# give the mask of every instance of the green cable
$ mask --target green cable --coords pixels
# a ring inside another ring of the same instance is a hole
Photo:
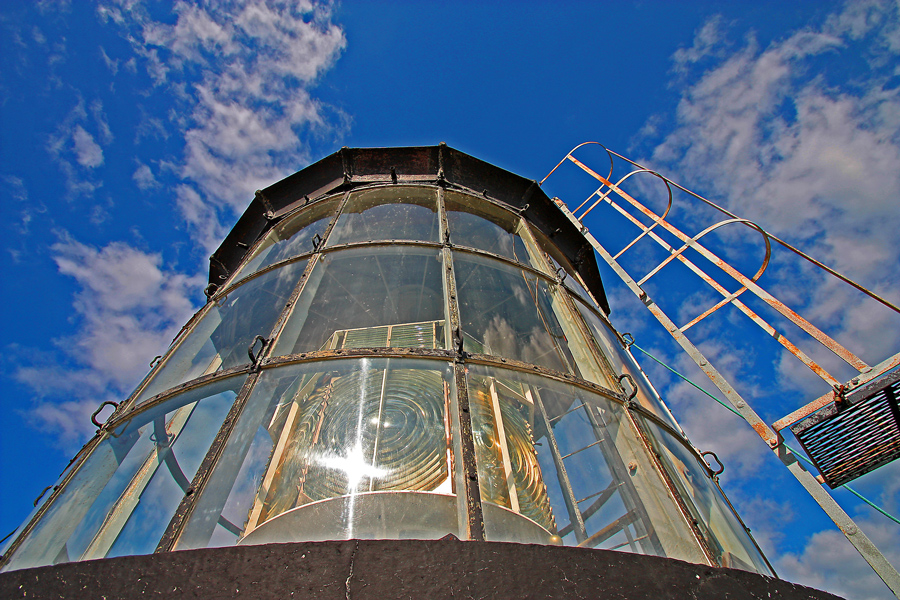
[[[675,370],[639,346],[635,343],[631,343],[630,346],[635,348],[651,359],[718,403],[743,419],[743,417],[738,411],[731,406],[710,393],[695,383],[684,375]],[[850,492],[868,505],[899,525],[900,519],[890,514],[855,490],[847,485],[839,486]],[[784,443],[784,446],[802,461],[811,466],[816,466],[805,456]]]

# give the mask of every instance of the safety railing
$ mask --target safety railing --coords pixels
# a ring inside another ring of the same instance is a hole
[[[584,142],[566,154],[542,181],[541,185],[565,163],[572,163],[600,184],[572,211],[564,201],[554,198],[560,209],[582,233],[597,252],[720,390],[738,413],[743,416],[832,519],[893,592],[900,598],[900,575],[823,488],[826,478],[814,476],[801,466],[796,455],[784,445],[780,431],[828,406],[835,414],[850,408],[845,398],[863,393],[862,388],[878,388],[878,382],[900,365],[900,351],[875,365],[870,365],[788,306],[758,283],[770,263],[773,244],[777,244],[822,272],[848,285],[896,313],[900,313],[896,305],[767,231],[757,224],[739,216],[661,175],[595,142]],[[734,307],[805,365],[832,389],[828,392],[770,424],[764,421],[687,336],[687,332],[728,304]],[[710,307],[678,326],[642,287],[675,260],[684,265],[721,298]],[[702,240],[709,233],[732,223],[747,227],[760,235],[765,251],[762,263],[752,276],[748,276],[712,251]],[[742,300],[747,291],[859,373],[844,383],[812,358],[782,332]],[[614,254],[592,235],[585,224],[585,218],[604,203],[637,228],[638,234]],[[725,218],[690,236],[672,222],[674,189],[684,192],[687,197],[721,213]],[[664,182],[668,197],[665,209],[660,215],[623,189],[623,184],[637,174],[647,174]],[[665,258],[638,276],[632,275],[621,265],[620,258],[643,240],[655,242],[666,254]],[[575,152],[587,145],[602,147],[609,159],[609,171],[604,176],[574,156]],[[709,273],[710,265],[739,284],[737,291],[731,292]],[[616,158],[627,166],[628,172],[615,180]],[[884,463],[884,458],[872,457],[872,469]],[[678,242],[671,243],[662,236],[663,232]],[[869,471],[858,467],[855,472],[860,475]],[[846,435],[852,437],[855,433],[847,430]]]

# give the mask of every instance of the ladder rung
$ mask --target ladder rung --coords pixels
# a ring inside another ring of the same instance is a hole
[[[561,457],[562,461],[569,457],[580,452],[598,444],[600,444],[603,440],[601,439],[589,445],[572,452]]]

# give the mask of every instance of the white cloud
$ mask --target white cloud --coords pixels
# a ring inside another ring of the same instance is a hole
[[[113,395],[120,401],[143,377],[153,356],[163,353],[177,332],[195,310],[190,296],[204,284],[200,276],[191,277],[163,268],[161,255],[147,253],[121,242],[114,242],[100,249],[83,244],[64,234],[52,248],[59,272],[75,279],[80,289],[74,301],[77,326],[75,334],[55,341],[60,352],[47,357],[34,357],[16,372],[17,379],[31,386],[42,396],[66,395],[67,401],[40,400],[33,416],[68,437],[62,416],[74,411],[81,414],[90,407],[100,405],[97,399]],[[90,429],[89,420],[84,430],[79,423],[78,432]]]
[[[672,55],[673,69],[678,73],[685,73],[691,65],[711,56],[721,56],[724,31],[723,26],[723,18],[719,14],[706,21],[696,33],[692,46],[688,48],[680,48]]]
[[[77,161],[81,166],[89,168],[95,168],[103,164],[103,153],[101,148],[94,140],[93,136],[78,125],[75,128],[72,134],[72,138]]]
[[[73,198],[79,196],[92,197],[96,190],[102,186],[102,182],[97,177],[95,170],[104,164],[104,155],[101,144],[107,145],[112,142],[113,136],[104,114],[101,101],[94,101],[90,107],[95,135],[87,129],[91,127],[84,101],[80,97],[77,104],[62,121],[54,134],[50,135],[47,145],[48,152],[55,161],[64,175],[68,197]],[[101,143],[97,142],[98,137]]]
[[[141,163],[132,175],[132,178],[141,190],[146,190],[155,188],[160,186],[149,166],[145,164]]]
[[[850,2],[825,21],[763,46],[751,35],[736,45],[717,16],[699,30],[693,45],[673,55],[674,89],[681,93],[673,128],[654,142],[647,162],[664,173],[678,173],[677,179],[744,217],[749,218],[894,301],[900,297],[900,215],[900,95],[894,79],[900,51],[900,3],[874,1]],[[834,284],[778,257],[762,280],[763,287],[784,291],[792,306],[872,364],[897,351],[898,316],[840,283]],[[733,343],[731,352],[717,351],[726,333],[702,328],[690,336],[711,332],[713,342],[703,346],[716,366],[725,371],[759,412],[784,415],[827,388],[793,357],[771,359]],[[781,576],[855,599],[886,598],[891,595],[837,530],[828,530],[812,534],[802,552],[779,557],[775,566]],[[724,462],[748,478],[761,472],[765,447],[728,416],[703,407],[684,384],[669,384],[665,393],[696,445],[722,448]],[[863,512],[860,525],[896,565],[900,560],[896,529],[886,529],[884,519]],[[849,377],[829,351],[801,342],[804,335],[778,319],[774,323],[785,334],[842,379]],[[874,492],[884,502],[896,505],[896,485]],[[770,395],[776,385],[781,387],[777,405],[760,405],[754,398]],[[779,378],[771,382],[756,382],[752,373],[770,373],[773,365]],[[644,130],[646,136],[659,135],[661,118],[655,117]],[[851,61],[862,52],[870,68],[862,72]],[[655,297],[671,315],[679,310]],[[746,319],[742,331],[759,332]],[[695,305],[682,311],[696,314]],[[683,363],[688,374],[696,370]]]
[[[100,47],[101,58],[102,58],[105,64],[112,74],[112,75],[116,75],[118,73],[120,60],[116,59],[116,60],[110,58],[103,47]]]
[[[94,100],[90,106],[91,113],[97,126],[98,134],[102,144],[106,146],[110,144],[113,140],[113,135],[103,110],[102,102],[99,100]]]
[[[835,530],[819,531],[810,537],[801,553],[789,553],[779,557],[774,566],[782,578],[815,588],[824,589],[852,600],[889,600],[895,597],[880,579],[873,575],[863,577],[872,570],[854,547],[847,542],[843,534]],[[856,518],[856,522],[866,534],[886,555],[887,560],[895,565],[900,563],[900,552],[896,543],[896,527],[883,518],[877,520]]]
[[[900,93],[892,81],[893,65],[874,66],[868,77],[837,84],[828,71],[829,64],[840,65],[848,46],[866,39],[871,57],[898,56],[889,42],[900,24],[897,4],[873,1],[849,4],[818,28],[808,27],[762,49],[753,37],[733,53],[720,54],[727,43],[720,17],[712,18],[698,33],[693,48],[677,52],[673,59],[678,69],[693,68],[700,57],[721,56],[681,85],[675,127],[653,150],[650,162],[664,171],[683,173],[682,181],[705,192],[740,215],[760,222],[764,227],[797,244],[825,262],[894,300],[900,296],[900,211],[896,210],[900,189]],[[797,291],[796,271],[778,267],[766,274],[762,285],[786,290],[818,325],[874,363],[897,350],[885,341],[884,331],[898,331],[896,315],[887,315],[876,305],[871,309],[855,291],[807,279],[807,288]],[[800,346],[804,334],[790,328],[785,333]],[[786,366],[784,381],[788,383],[797,375]]]
[[[193,192],[179,191],[178,205],[206,253],[220,242],[210,233],[225,231],[219,219],[233,220],[252,199],[255,191],[302,167],[309,158],[309,139],[340,128],[343,118],[334,126],[328,116],[330,110],[309,94],[317,78],[334,64],[347,42],[341,29],[330,21],[330,4],[260,0],[246,2],[214,1],[198,6],[178,1],[173,8],[174,22],[154,20],[140,2],[121,0],[100,5],[100,17],[120,25],[159,90],[165,90],[180,100],[183,109],[170,117],[185,139],[184,153],[177,174]]]
[[[190,232],[196,243],[203,248],[216,248],[228,231],[227,227],[222,224],[214,204],[205,201],[201,196],[192,186],[186,184],[176,187],[176,198],[177,208],[187,224]]]
[[[120,65],[133,72],[142,66],[155,84],[148,94],[165,94],[176,103],[165,119],[144,112],[135,139],[184,137],[184,149],[181,158],[140,159],[131,178],[142,191],[160,186],[176,176],[174,201],[196,245],[205,253],[218,246],[232,221],[253,197],[253,192],[302,167],[309,158],[309,140],[335,130],[327,118],[331,111],[309,93],[317,78],[335,62],[347,42],[341,29],[330,21],[330,5],[310,2],[214,0],[198,5],[177,1],[170,18],[156,19],[140,0],[105,1],[97,8],[100,19],[120,27],[136,56],[111,59],[101,47],[101,58],[114,75]],[[151,357],[163,353],[174,335],[194,310],[190,295],[203,288],[203,276],[189,276],[163,266],[162,257],[116,241],[98,249],[65,236],[52,249],[60,273],[75,278],[80,290],[74,298],[76,334],[56,340],[57,350],[46,355],[22,348],[23,362],[15,375],[40,395],[30,416],[68,442],[88,433],[91,427],[86,416],[105,398],[121,400],[147,371]],[[70,196],[91,195],[102,185],[97,174],[104,163],[104,149],[114,138],[99,100],[87,106],[80,100],[46,144],[64,175]],[[106,207],[98,202],[91,218],[105,219]]]
[[[36,25],[32,30],[32,37],[38,44],[42,45],[46,44],[47,40],[46,37]]]
[[[71,0],[38,0],[35,4],[39,11],[43,14],[47,14],[51,12],[58,14],[68,12],[71,10]]]

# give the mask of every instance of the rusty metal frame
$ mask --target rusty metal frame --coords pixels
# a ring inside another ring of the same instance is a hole
[[[774,240],[797,254],[897,312],[898,308],[772,235],[754,223],[744,220],[664,177],[607,149],[597,142],[586,142],[573,148],[540,183],[543,184],[565,161],[570,161],[602,184],[588,199],[596,195],[600,198],[590,207],[606,202],[640,229],[641,233],[635,241],[645,235],[663,247],[671,255],[640,281],[636,281],[616,260],[620,253],[614,256],[592,235],[581,220],[590,210],[577,217],[562,201],[555,199],[557,206],[604,260],[720,390],[736,410],[752,427],[829,516],[895,595],[900,599],[900,574],[826,491],[819,480],[802,466],[795,455],[784,445],[779,431],[831,402],[839,401],[844,392],[858,387],[886,373],[900,364],[900,352],[873,367],[870,366],[759,286],[756,281],[765,270],[771,250],[769,240]],[[759,416],[683,332],[727,302],[734,305],[805,364],[835,390],[780,419],[771,427]],[[726,214],[730,217],[691,238],[665,219],[670,207],[663,216],[659,216],[610,180],[614,166],[613,156],[619,157],[638,168],[619,182],[638,172],[648,172]],[[724,300],[686,325],[679,328],[641,287],[642,283],[674,258],[676,258],[723,296]],[[737,296],[748,290],[861,373],[843,386],[760,317],[738,300]],[[762,233],[766,246],[766,256],[762,266],[753,278],[747,277],[699,243],[699,238],[716,228],[729,223],[740,223]],[[602,176],[573,156],[574,151],[588,144],[597,144],[605,150],[610,159],[610,177]],[[684,256],[686,248],[692,249],[742,285],[738,292],[730,293],[698,266]],[[611,199],[613,193],[652,221],[652,226],[648,227]],[[650,230],[658,225],[685,244],[678,251]],[[605,186],[610,189],[600,194]]]
[[[4,567],[9,559],[33,530],[37,524],[62,493],[72,479],[76,476],[87,460],[99,446],[109,435],[104,424],[82,448],[70,462],[60,475],[61,479],[53,488],[46,500],[38,506],[32,517],[15,532],[15,536],[8,545],[4,554],[0,556],[0,568]]]
[[[148,399],[134,410],[129,409],[123,413],[114,412],[98,431],[73,458],[63,471],[61,480],[53,488],[51,493],[28,522],[23,525],[0,559],[0,567],[4,566],[15,551],[27,537],[44,515],[66,489],[71,480],[77,475],[103,441],[112,436],[115,429],[131,420],[137,415],[165,403],[173,397],[210,383],[246,374],[249,370],[248,364],[205,375],[174,387]],[[246,387],[247,381],[241,387]]]
[[[455,270],[453,262],[453,252],[449,243],[448,224],[444,202],[444,189],[438,192],[439,224],[439,236],[444,245],[441,251],[442,257],[443,282],[446,290],[445,305],[448,311],[448,325],[445,329],[445,335],[451,346],[456,344],[456,339],[459,335],[459,347],[449,353],[452,357],[456,398],[456,407],[459,417],[459,424],[462,472],[464,485],[462,493],[456,495],[465,497],[466,528],[465,533],[468,540],[485,541],[485,528],[480,488],[480,482],[478,478],[476,453],[469,401],[468,385],[465,363],[467,356],[462,347],[461,328]]]
[[[527,217],[531,223],[551,238],[558,235],[555,244],[572,261],[586,288],[604,310],[608,311],[608,304],[593,256],[587,261],[575,260],[583,254],[590,254],[590,248],[572,225],[553,208],[553,203],[541,189],[536,181],[526,179],[442,144],[435,146],[367,149],[345,148],[260,191],[222,244],[210,258],[210,283],[221,284],[236,270],[254,244],[285,215],[309,206],[336,192],[351,191],[365,187],[404,184],[444,187],[470,194]]]
[[[600,396],[623,407],[639,440],[644,438],[635,416],[639,414],[664,430],[694,454],[698,453],[683,436],[651,412],[631,402],[619,387],[610,389],[572,375],[532,364],[496,356],[466,353],[463,348],[451,350],[408,348],[363,348],[310,352],[271,358],[274,345],[321,254],[357,247],[390,246],[415,246],[440,249],[444,260],[450,327],[444,328],[448,339],[460,323],[453,265],[453,251],[484,256],[533,274],[553,286],[562,285],[558,273],[553,274],[551,262],[544,265],[547,271],[478,249],[451,245],[445,234],[447,225],[442,189],[454,189],[511,213],[525,227],[524,241],[542,252],[533,235],[532,228],[551,239],[553,235],[524,215],[530,206],[526,201],[536,188],[551,210],[552,206],[534,182],[521,197],[520,208],[489,196],[487,190],[480,194],[460,183],[444,181],[441,167],[436,183],[421,176],[398,176],[402,182],[422,186],[437,185],[441,243],[402,240],[343,244],[330,248],[325,247],[351,192],[376,187],[390,187],[389,180],[356,179],[358,187],[349,184],[355,179],[344,164],[344,184],[325,186],[314,201],[298,200],[279,209],[261,192],[256,201],[268,208],[265,216],[270,228],[263,228],[252,243],[235,242],[237,246],[246,250],[230,275],[236,274],[273,225],[318,203],[344,194],[315,251],[291,257],[234,281],[224,278],[222,287],[211,294],[210,302],[196,313],[178,335],[165,356],[130,397],[109,419],[104,430],[118,425],[180,393],[226,378],[247,375],[246,380],[158,545],[157,552],[173,549],[245,405],[263,371],[290,364],[370,356],[430,359],[452,364],[462,451],[460,459],[466,488],[457,492],[466,502],[466,535],[469,539],[484,540],[484,526],[469,410],[466,365],[470,363],[526,373],[571,385]],[[243,284],[268,272],[307,258],[306,267],[269,335],[258,362],[204,375],[164,391],[135,406],[134,401],[152,377],[193,329],[212,304]],[[57,488],[11,544],[4,561],[21,542],[104,438],[101,434],[91,441]],[[593,353],[605,359],[604,353],[594,346],[569,293],[560,288],[565,305]],[[541,215],[542,206],[532,207],[529,214],[545,226],[550,218],[565,221],[566,235],[577,232],[581,225],[570,226],[564,217]],[[569,274],[582,278],[581,253],[574,257],[560,250],[573,269]],[[581,285],[595,297],[599,292],[585,284],[586,278]],[[642,447],[652,456],[652,449],[645,440]],[[605,314],[586,304],[606,322]],[[665,471],[657,465],[656,470],[665,478]],[[582,239],[584,250],[591,248]],[[677,504],[679,495],[672,492]]]
[[[196,473],[159,541],[155,552],[166,552],[172,550],[195,507],[195,499],[200,497],[207,481],[225,446],[252,392],[259,377],[259,373],[251,373],[245,382],[217,433]]]
[[[667,433],[696,457],[712,478],[713,474],[699,452],[687,439],[683,431],[677,431],[655,414],[632,400],[621,384],[622,377],[613,368],[576,307],[574,302],[579,302],[600,317],[601,321],[610,329],[627,351],[627,343],[611,324],[606,316],[588,303],[575,299],[576,293],[569,293],[556,273],[557,285],[561,288],[558,292],[563,298],[564,310],[568,311],[570,319],[576,323],[576,328],[603,373],[609,377],[621,397],[614,400],[622,403],[631,432],[641,445],[648,456],[652,456],[651,463],[692,535],[710,565],[717,564],[706,540],[696,521],[691,517],[683,499],[660,461],[644,427],[639,424],[636,414],[650,421]],[[659,540],[644,507],[639,503],[629,508],[629,514],[643,513],[645,525],[651,526],[644,537],[650,537],[654,546],[659,546]],[[624,475],[624,467],[616,449],[605,448],[605,442],[603,451],[606,456],[610,451],[616,458],[608,461],[610,465],[618,464],[620,473],[615,474],[622,477],[621,481],[631,487],[629,478]],[[604,438],[595,417],[585,403],[584,408],[596,434]],[[540,245],[529,227],[526,243],[531,243],[540,251]],[[546,264],[552,271],[552,264],[547,256]],[[640,497],[631,489],[634,496]],[[627,522],[624,527],[627,531]]]

